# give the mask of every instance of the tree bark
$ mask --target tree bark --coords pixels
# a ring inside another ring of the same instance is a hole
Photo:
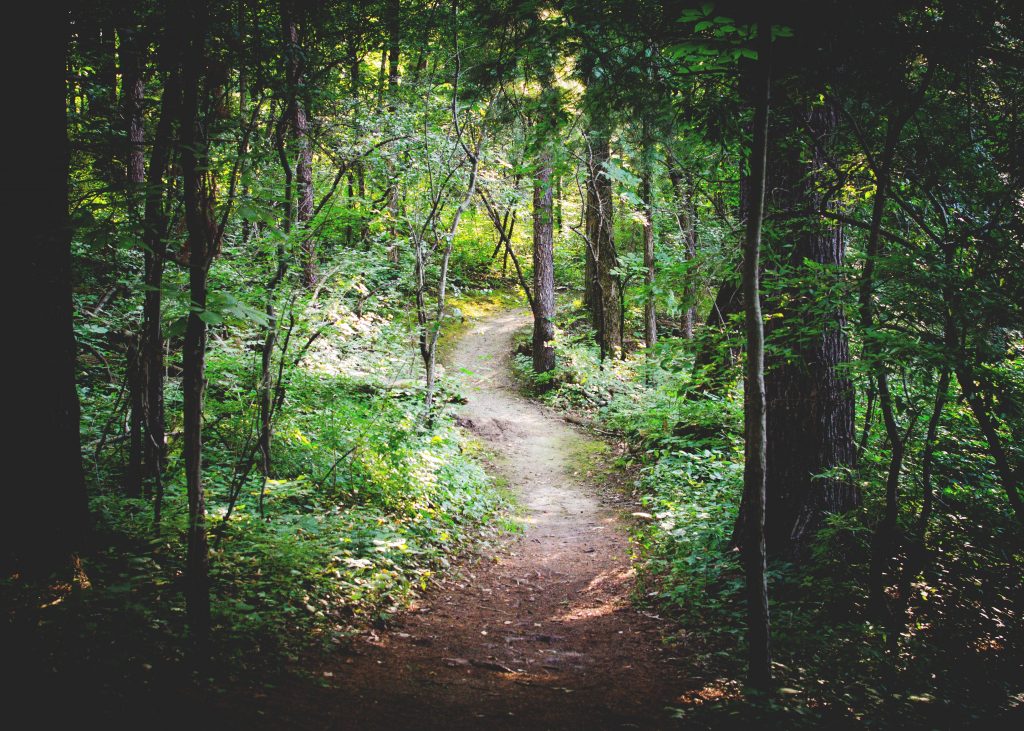
[[[388,34],[386,59],[388,64],[388,78],[387,93],[389,101],[387,110],[392,114],[397,110],[396,102],[399,80],[399,64],[401,40],[401,0],[388,0],[386,21]],[[400,191],[394,162],[389,156],[386,160],[388,184],[385,194],[386,207],[388,211],[389,233],[392,240],[388,250],[389,261],[397,264],[401,258],[397,238],[397,227]],[[382,72],[384,67],[384,57],[382,57]]]
[[[545,148],[538,156],[536,177],[533,194],[533,279],[534,283],[533,310],[534,321],[533,332],[533,365],[535,373],[545,373],[555,368],[554,333],[555,301],[554,294],[553,251],[553,212],[552,163],[550,149]]]
[[[33,355],[29,358],[13,358],[12,384],[28,397],[17,413],[18,422],[10,452],[33,478],[8,490],[4,526],[0,533],[0,569],[5,577],[16,570],[33,577],[44,577],[52,571],[72,565],[71,554],[84,544],[88,527],[88,509],[79,430],[80,407],[76,386],[76,346],[73,327],[71,228],[68,205],[69,146],[67,134],[67,108],[66,56],[69,27],[59,3],[25,7],[27,18],[18,18],[36,33],[33,72],[15,81],[15,96],[34,99],[35,114],[16,117],[12,138],[17,140],[12,169],[17,170],[17,184],[8,186],[11,210],[33,212],[16,255],[25,258],[11,265],[38,296],[32,297],[32,315],[15,317],[12,341]],[[40,439],[45,439],[45,461],[35,462]]]
[[[758,59],[744,70],[753,76],[754,117],[752,130],[750,176],[751,204],[743,247],[742,283],[744,296],[747,355],[745,390],[745,429],[744,496],[746,515],[743,545],[748,619],[748,683],[755,688],[766,689],[771,683],[771,629],[766,576],[766,501],[767,449],[766,394],[764,374],[764,329],[760,303],[760,245],[766,181],[766,163],[771,80],[770,69],[770,24],[763,21],[758,24]]]
[[[263,327],[263,342],[261,350],[261,367],[259,387],[260,404],[259,408],[260,426],[258,445],[263,482],[261,486],[259,505],[260,514],[263,515],[265,489],[272,470],[273,409],[273,354],[276,347],[279,321],[275,301],[277,288],[284,279],[288,265],[283,237],[277,242],[274,272],[266,285],[266,302],[265,307],[266,323]],[[279,159],[285,178],[282,206],[282,229],[286,237],[292,232],[293,188],[293,170],[288,160],[283,131],[283,118],[274,137]]]
[[[621,304],[618,278],[612,273],[618,265],[613,232],[613,199],[612,182],[603,172],[611,154],[609,139],[606,132],[594,132],[590,140],[590,153],[588,157],[588,181],[586,223],[588,284],[591,315],[602,357],[613,357],[619,353],[622,339],[621,324]]]
[[[388,53],[388,82],[389,94],[393,97],[396,92],[399,81],[399,68],[401,37],[401,0],[388,0],[387,13]]]
[[[141,470],[129,482],[129,493],[155,489],[154,518],[159,523],[162,507],[162,473],[166,459],[164,397],[164,345],[161,320],[163,271],[166,248],[167,222],[164,179],[173,145],[173,125],[180,112],[180,77],[178,51],[179,39],[172,36],[176,31],[172,23],[161,46],[160,62],[165,78],[160,110],[144,187],[143,240],[144,272],[143,319],[135,379],[141,394],[132,400],[141,410],[143,431]]]
[[[181,10],[187,37],[183,67],[183,89],[181,113],[182,171],[186,223],[189,237],[189,288],[191,304],[183,346],[183,364],[184,430],[183,445],[189,514],[186,569],[186,617],[194,640],[201,647],[207,643],[210,627],[209,560],[206,524],[206,511],[202,469],[202,423],[205,383],[206,323],[204,318],[207,302],[209,268],[216,251],[217,237],[212,184],[206,172],[208,161],[208,142],[199,118],[199,92],[206,65],[205,51],[206,7],[202,0],[194,0]]]
[[[143,70],[143,47],[140,37],[142,30],[136,26],[135,14],[130,13],[126,27],[120,28],[121,42],[120,56],[121,64],[122,86],[121,109],[125,126],[126,140],[126,175],[130,192],[134,199],[145,180],[145,169],[143,107],[144,87]]]
[[[120,56],[122,84],[121,113],[125,128],[125,147],[127,198],[132,218],[138,215],[137,208],[145,181],[145,164],[143,126],[143,110],[142,45],[139,38],[140,31],[134,14],[129,11],[119,32],[121,41]],[[130,408],[130,436],[129,463],[125,478],[126,493],[132,497],[142,494],[146,409],[146,393],[145,364],[139,339],[133,335],[129,349],[128,368],[128,384]]]
[[[643,235],[646,296],[644,310],[644,324],[645,344],[648,349],[653,348],[657,341],[656,300],[654,290],[656,272],[655,253],[654,209],[651,178],[652,174],[650,158],[650,141],[645,139],[643,157],[644,157],[640,188],[640,196],[643,201],[644,213]]]
[[[776,296],[778,317],[769,318],[767,337],[777,353],[767,360],[765,379],[768,417],[767,542],[770,556],[801,557],[826,515],[846,511],[860,505],[860,493],[855,483],[843,471],[853,466],[855,451],[854,428],[854,390],[844,370],[850,359],[845,315],[839,303],[824,315],[816,305],[816,294],[806,295],[806,285],[787,286]],[[802,218],[795,219],[792,212],[811,205],[813,211],[824,210],[830,203],[820,191],[826,187],[821,178],[836,125],[836,110],[829,105],[815,105],[807,112],[804,101],[795,101],[793,114],[802,116],[816,141],[810,152],[795,144],[776,145],[777,161],[769,186],[772,192],[769,205],[781,220],[775,229],[781,233],[771,242],[773,257],[781,271],[806,271],[805,261],[837,270],[844,264],[845,240],[841,227]],[[822,279],[822,266],[813,279]]]
[[[694,185],[691,176],[684,177],[684,173],[677,166],[670,154],[669,165],[669,176],[675,196],[677,225],[684,244],[687,263],[692,263],[696,256],[696,210]],[[688,270],[683,295],[683,307],[680,323],[683,337],[688,340],[693,340],[696,321],[696,309],[693,302],[697,293],[694,285],[695,273]]]
[[[305,71],[303,62],[297,22],[294,11],[294,0],[282,0],[281,7],[282,32],[286,46],[285,66],[288,100],[287,117],[296,159],[295,168],[295,194],[294,219],[300,229],[311,219],[314,211],[314,195],[312,179],[312,152],[309,137],[308,117],[301,91]],[[318,282],[318,263],[316,241],[312,235],[305,235],[301,245],[303,254],[302,271],[302,283],[309,289],[315,288]]]

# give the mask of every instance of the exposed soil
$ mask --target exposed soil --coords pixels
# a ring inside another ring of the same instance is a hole
[[[543,407],[517,394],[510,381],[508,360],[513,333],[529,320],[524,311],[502,312],[478,323],[453,350],[450,367],[463,371],[468,401],[461,414],[462,423],[482,440],[493,454],[493,468],[504,478],[522,506],[523,533],[511,537],[488,554],[466,564],[457,578],[447,581],[385,631],[360,641],[316,671],[330,686],[316,689],[287,685],[272,689],[254,705],[253,713],[280,728],[398,729],[582,729],[665,728],[673,724],[668,708],[688,685],[683,664],[661,645],[662,622],[633,609],[628,598],[634,582],[621,500],[589,478],[603,445]]]

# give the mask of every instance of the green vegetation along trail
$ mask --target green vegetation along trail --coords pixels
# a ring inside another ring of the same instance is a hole
[[[529,321],[523,311],[504,311],[478,322],[456,345],[450,365],[464,373],[467,402],[462,413],[462,423],[482,440],[494,456],[493,468],[504,478],[522,506],[524,530],[432,592],[390,627],[327,663],[319,672],[329,679],[329,687],[315,691],[315,697],[297,699],[294,687],[271,691],[263,717],[298,727],[322,728],[569,729],[663,728],[672,722],[667,708],[688,684],[681,663],[659,643],[664,629],[657,619],[634,610],[628,598],[634,582],[621,500],[587,479],[587,459],[600,452],[601,445],[542,406],[515,393],[508,373],[512,334]]]

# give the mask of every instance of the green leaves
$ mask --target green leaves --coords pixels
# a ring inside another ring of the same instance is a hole
[[[247,305],[228,293],[224,292],[214,292],[209,295],[205,313],[201,314],[213,315],[220,318],[222,322],[227,319],[232,319],[264,326],[268,325],[268,319],[265,313]]]

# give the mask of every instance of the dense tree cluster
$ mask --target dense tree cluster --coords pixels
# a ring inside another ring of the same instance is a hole
[[[3,570],[44,574],[95,548],[86,501],[114,492],[139,501],[158,530],[171,493],[187,495],[185,584],[190,634],[201,646],[211,635],[210,543],[252,494],[262,515],[268,484],[299,466],[279,466],[280,422],[293,406],[292,375],[334,324],[325,302],[341,296],[360,315],[383,295],[412,330],[420,363],[415,418],[429,431],[447,394],[436,363],[445,328],[458,319],[449,295],[500,279],[523,292],[533,313],[532,367],[544,392],[564,382],[561,300],[576,295],[603,369],[628,360],[646,361],[682,403],[720,403],[745,390],[746,483],[732,539],[745,553],[753,683],[766,684],[771,673],[765,569],[782,563],[803,572],[849,519],[869,534],[864,616],[884,629],[887,651],[898,653],[919,577],[933,565],[950,515],[986,515],[1019,582],[1024,487],[1024,6],[1010,0],[898,0],[894,2],[458,2],[254,0],[125,3],[109,0],[50,14],[42,30],[66,52],[64,68],[39,69],[40,115],[67,121],[58,134],[39,126],[30,183],[36,193],[29,277],[39,287],[38,328],[49,335],[34,357],[60,368],[25,380],[40,396],[27,430],[50,443],[51,457],[25,506],[52,517],[4,534]],[[235,366],[209,365],[212,349],[236,353]],[[692,424],[665,423],[667,439],[692,434]],[[85,410],[80,438],[76,382]]]

